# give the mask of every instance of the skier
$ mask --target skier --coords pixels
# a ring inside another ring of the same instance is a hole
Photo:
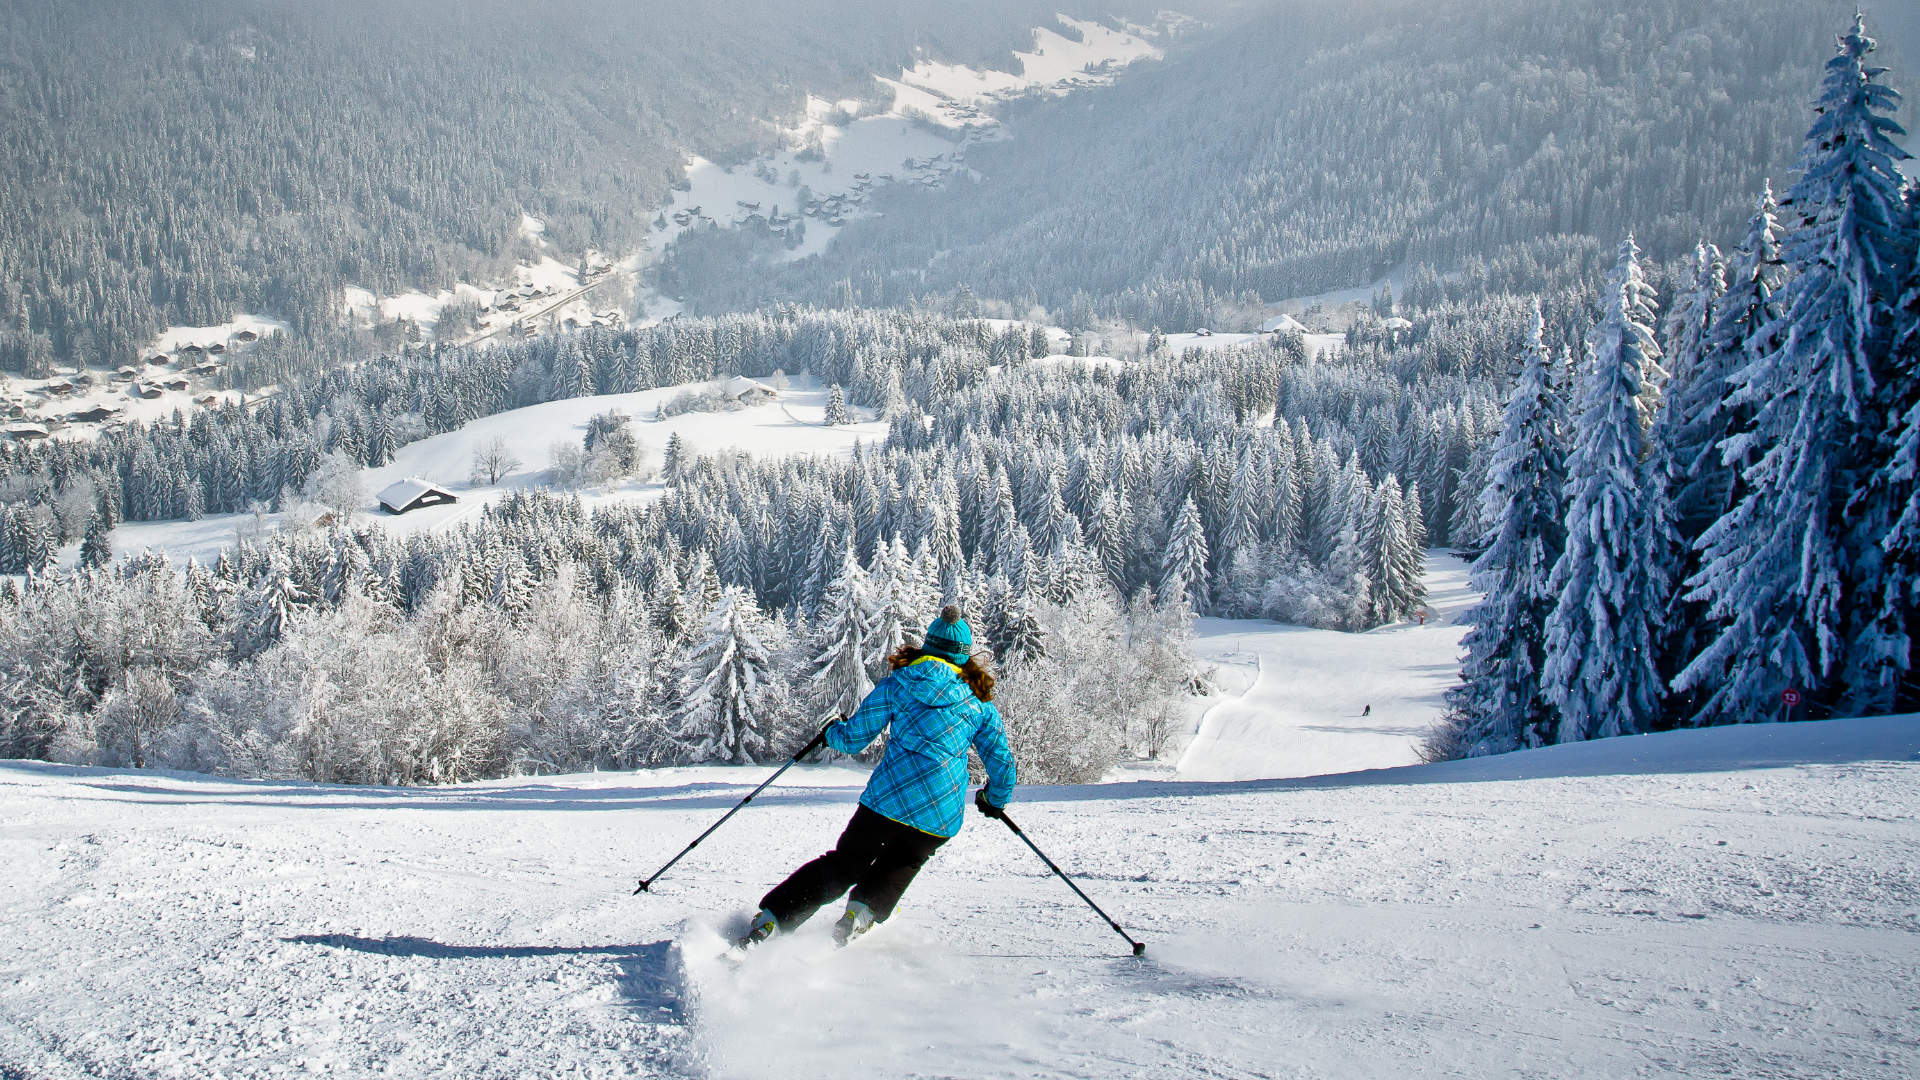
[[[1363,707],[1362,717],[1369,717],[1371,712],[1371,707],[1369,703]]]
[[[890,726],[885,753],[865,788],[856,811],[831,851],[805,864],[764,896],[742,947],[797,928],[824,905],[852,889],[847,908],[833,928],[833,941],[841,946],[890,916],[904,891],[929,856],[962,827],[968,772],[966,755],[969,745],[980,755],[990,782],[976,794],[976,807],[987,816],[1000,817],[1015,784],[1015,766],[998,709],[991,702],[994,678],[971,653],[972,631],[951,604],[928,627],[921,646],[904,645],[887,660],[892,670],[866,697],[852,716],[826,728],[827,745],[846,754],[858,753]]]

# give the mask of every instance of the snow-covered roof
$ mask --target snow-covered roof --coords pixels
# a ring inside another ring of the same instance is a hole
[[[1411,329],[1413,325],[1410,320],[1398,316],[1385,319],[1383,325],[1390,330],[1404,330]]]
[[[1282,314],[1270,318],[1261,323],[1259,329],[1260,333],[1290,332],[1306,333],[1306,327],[1290,315]]]
[[[456,497],[449,491],[427,480],[416,477],[407,477],[388,486],[379,493],[378,500],[382,506],[394,513],[402,513],[429,495],[439,495],[449,502]]]
[[[49,437],[50,433],[49,429],[43,425],[32,423],[18,423],[6,426],[3,430],[4,434],[15,439],[33,439]]]
[[[725,382],[723,388],[725,393],[731,397],[738,397],[750,392],[763,392],[769,394],[776,394],[774,387],[762,382],[742,376],[734,376]]]

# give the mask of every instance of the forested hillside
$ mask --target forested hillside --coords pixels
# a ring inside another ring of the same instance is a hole
[[[1787,175],[1810,89],[1804,60],[1810,43],[1828,41],[1854,7],[1826,0],[1632,0],[1595,6],[1571,0],[1446,0],[1349,6],[1289,0],[1263,5],[1104,90],[1032,107],[1010,121],[1011,139],[969,155],[979,182],[884,193],[879,216],[853,224],[824,257],[743,276],[736,260],[704,257],[723,237],[690,235],[665,279],[709,307],[748,306],[773,297],[885,305],[968,287],[976,296],[1043,305],[1075,322],[1095,310],[1169,328],[1221,321],[1234,305],[1368,283],[1395,266],[1425,264],[1497,290],[1530,291],[1604,271],[1618,238],[1631,228],[1654,261],[1677,257],[1701,237],[1737,231],[1761,179]]]
[[[622,0],[462,0],[344,0],[318,5],[275,0],[59,0],[0,7],[0,370],[42,373],[54,360],[121,363],[162,326],[222,323],[236,310],[270,311],[303,333],[337,321],[344,283],[384,292],[444,286],[512,263],[520,213],[539,216],[559,250],[628,250],[665,197],[688,153],[735,161],[776,138],[774,123],[799,119],[807,93],[858,98],[920,55],[1001,68],[1062,5],[1036,0],[977,0],[935,7],[896,0],[730,0],[694,5]],[[1123,14],[1139,4],[1104,4],[1092,14]]]

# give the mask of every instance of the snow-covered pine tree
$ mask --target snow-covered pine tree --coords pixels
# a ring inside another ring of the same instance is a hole
[[[1707,367],[1714,305],[1725,290],[1725,269],[1716,247],[1698,243],[1684,279],[1676,284],[1675,298],[1663,328],[1669,382],[1651,431],[1650,479],[1659,485],[1662,499],[1670,509],[1665,528],[1655,537],[1654,552],[1664,581],[1682,583],[1698,569],[1698,554],[1692,543],[1713,520],[1696,512],[1684,529],[1674,522],[1673,495],[1687,489],[1690,463],[1700,456],[1701,448],[1688,442],[1707,430],[1695,413],[1717,411],[1725,389],[1723,372],[1718,380]],[[1705,609],[1682,588],[1670,590],[1656,633],[1656,666],[1664,683],[1671,680],[1696,655],[1708,629]],[[1680,722],[1693,711],[1692,695],[1675,693],[1666,700],[1662,727]]]
[[[1421,575],[1421,553],[1414,545],[1408,522],[1408,511],[1398,478],[1389,474],[1374,492],[1371,509],[1362,535],[1363,569],[1370,583],[1365,617],[1369,625],[1379,625],[1406,618],[1424,601],[1425,591]]]
[[[930,606],[926,588],[920,581],[914,560],[909,556],[903,541],[897,537],[883,546],[877,558],[870,590],[871,621],[866,646],[870,667],[876,675],[885,676],[886,658],[906,642],[908,635],[920,625],[920,617]]]
[[[1886,561],[1880,589],[1880,618],[1890,626],[1899,626],[1908,642],[1920,631],[1920,258],[1916,256],[1896,318],[1893,377],[1886,383],[1886,397],[1890,404],[1892,450],[1873,482],[1895,506],[1903,507],[1882,543]],[[1915,673],[1915,657],[1909,653],[1892,708],[1897,712],[1920,710],[1920,680]],[[1920,185],[1909,185],[1909,203],[1920,217]]]
[[[548,400],[563,400],[591,395],[594,391],[592,370],[585,353],[576,337],[567,337],[553,356],[545,391]]]
[[[852,418],[847,406],[844,388],[836,383],[830,387],[828,402],[825,409],[824,423],[829,426],[842,426],[852,423]]]
[[[1567,489],[1567,541],[1548,586],[1557,599],[1546,629],[1544,685],[1559,714],[1553,742],[1568,742],[1649,731],[1659,718],[1663,691],[1654,662],[1653,633],[1667,593],[1652,549],[1660,528],[1659,488],[1650,474],[1644,416],[1647,372],[1660,370],[1651,324],[1651,290],[1642,277],[1637,247],[1629,236],[1607,285],[1605,317],[1589,338],[1589,361],[1581,382]]]
[[[1690,584],[1720,627],[1715,637],[1675,680],[1675,688],[1708,694],[1698,716],[1723,722],[1772,719],[1784,689],[1799,688],[1819,711],[1883,709],[1891,693],[1894,658],[1905,646],[1877,622],[1882,568],[1878,545],[1898,510],[1882,500],[1850,507],[1855,490],[1868,489],[1883,428],[1872,414],[1880,381],[1889,375],[1896,300],[1912,250],[1912,218],[1895,164],[1907,156],[1891,139],[1901,131],[1888,116],[1900,100],[1867,59],[1875,47],[1858,16],[1828,66],[1799,165],[1802,175],[1785,200],[1796,219],[1782,239],[1782,260],[1793,275],[1776,296],[1781,314],[1755,331],[1763,344],[1731,378],[1730,405],[1754,409],[1753,435],[1728,441],[1724,457],[1735,461],[1751,447],[1754,458],[1742,477],[1749,490],[1703,535],[1703,567]]]
[[[874,685],[869,675],[870,645],[873,634],[873,606],[868,594],[869,580],[849,545],[844,550],[839,573],[826,589],[809,651],[808,689],[814,717],[849,716]]]
[[[1205,610],[1209,594],[1207,574],[1208,548],[1198,510],[1190,495],[1183,502],[1172,528],[1167,547],[1161,561],[1158,596],[1161,603],[1166,604],[1184,598],[1196,611]]]
[[[111,564],[113,557],[110,532],[112,528],[97,507],[89,517],[80,553],[80,566],[88,568],[103,568]]]
[[[750,594],[739,588],[726,588],[705,621],[701,643],[688,652],[677,681],[680,703],[672,721],[691,763],[717,761],[748,765],[778,757],[785,719],[787,690],[774,659],[776,650],[769,639],[767,623]]]
[[[1731,378],[1764,343],[1757,331],[1773,323],[1779,313],[1774,297],[1783,280],[1776,209],[1771,187],[1764,186],[1741,248],[1727,269],[1725,291],[1714,301],[1706,338],[1696,365],[1678,364],[1667,396],[1675,485],[1670,489],[1676,530],[1693,547],[1709,526],[1732,507],[1744,489],[1740,478],[1752,459],[1750,437],[1730,445],[1728,440],[1750,433],[1753,408],[1731,402]]]
[[[1882,69],[1867,67],[1857,80],[1848,64],[1841,64],[1856,104],[1848,141],[1865,168],[1845,190],[1854,195],[1864,226],[1861,239],[1868,272],[1882,261],[1892,262],[1884,283],[1870,279],[1871,300],[1864,334],[1872,387],[1857,451],[1861,461],[1848,473],[1859,478],[1846,505],[1847,587],[1843,712],[1872,715],[1897,710],[1899,698],[1915,699],[1920,683],[1914,675],[1913,635],[1920,630],[1920,609],[1913,603],[1912,550],[1902,550],[1906,533],[1898,523],[1914,514],[1915,489],[1902,463],[1902,446],[1912,439],[1904,430],[1920,398],[1920,375],[1913,323],[1920,272],[1920,212],[1912,183],[1904,181],[1897,164],[1912,157],[1892,141],[1906,132],[1884,113],[1896,112],[1902,96],[1876,80]],[[1858,17],[1853,36],[1865,38]]]
[[[1546,627],[1557,597],[1549,582],[1565,543],[1566,440],[1569,428],[1567,406],[1544,335],[1544,321],[1537,303],[1522,366],[1491,455],[1488,482],[1481,496],[1485,516],[1495,524],[1472,568],[1471,583],[1484,597],[1470,614],[1461,683],[1450,696],[1464,723],[1459,751],[1474,756],[1545,745],[1553,740],[1558,718],[1544,682]]]
[[[235,660],[242,660],[255,656],[280,640],[292,618],[294,611],[313,598],[296,583],[284,556],[277,550],[250,601],[245,621],[238,627],[231,648]]]

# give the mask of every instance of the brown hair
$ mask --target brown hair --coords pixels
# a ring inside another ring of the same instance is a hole
[[[970,656],[965,664],[959,667],[960,675],[980,701],[991,702],[996,679],[978,658]],[[898,670],[925,657],[932,657],[951,663],[944,658],[912,645],[903,645],[887,658],[890,670]]]

